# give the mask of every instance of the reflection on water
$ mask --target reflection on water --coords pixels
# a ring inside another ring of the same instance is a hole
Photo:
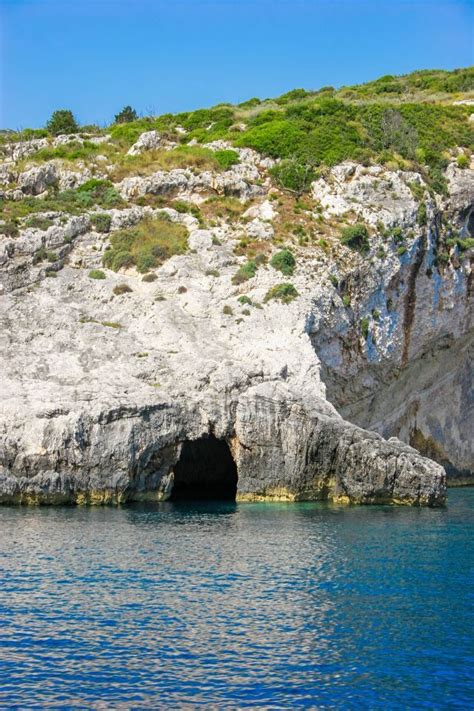
[[[474,702],[472,587],[474,490],[452,491],[447,510],[395,508],[332,507],[320,504],[164,504],[151,508],[0,508],[0,616],[0,704],[7,708],[148,708],[194,706],[288,708],[308,707],[333,708],[473,708]]]

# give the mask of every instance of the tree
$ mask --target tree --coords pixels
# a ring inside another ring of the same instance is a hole
[[[138,115],[136,111],[131,106],[127,105],[117,114],[115,116],[115,124],[127,123],[132,122],[138,119]]]
[[[71,110],[55,110],[46,125],[47,130],[54,135],[75,133],[80,129]]]

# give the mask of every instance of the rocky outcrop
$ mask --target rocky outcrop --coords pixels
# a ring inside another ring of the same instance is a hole
[[[134,177],[126,178],[117,185],[118,190],[124,199],[131,199],[144,196],[148,194],[157,195],[175,194],[181,197],[197,196],[211,192],[224,195],[235,196],[245,200],[265,194],[264,189],[256,183],[261,179],[258,169],[249,164],[240,164],[222,173],[215,173],[208,171],[195,174],[189,169],[177,169],[169,171],[160,170],[147,177]]]
[[[271,184],[266,170],[275,163],[248,149],[238,149],[240,163],[223,172],[174,170],[124,179],[115,186],[129,207],[99,211],[109,215],[111,233],[162,213],[188,228],[188,253],[167,260],[146,282],[133,268],[117,273],[104,269],[105,278],[91,280],[87,270],[101,266],[111,234],[96,232],[90,219],[96,208],[75,216],[52,212],[39,215],[53,223],[44,230],[21,221],[18,237],[0,236],[0,369],[2,380],[0,407],[0,502],[103,503],[173,497],[190,473],[190,461],[202,477],[218,455],[236,478],[236,497],[242,501],[329,500],[342,503],[396,503],[434,506],[444,504],[447,473],[467,477],[473,468],[472,436],[472,252],[458,241],[472,234],[472,172],[451,165],[447,172],[448,196],[435,197],[419,174],[346,164],[335,167],[311,186],[316,206],[310,224],[364,221],[370,232],[370,249],[365,255],[349,250],[336,240],[299,251],[291,284],[297,297],[288,304],[268,298],[270,289],[289,280],[266,262],[288,219],[284,201],[266,199]],[[4,170],[8,186],[17,179],[19,196],[40,195],[54,185],[73,187],[88,178],[86,166],[71,177],[60,164],[49,163],[17,173],[10,160]],[[220,213],[205,226],[191,213],[136,204],[153,195],[184,198],[198,204],[212,194],[255,201],[227,218]],[[243,283],[234,278],[248,257],[242,250],[248,242],[257,244],[261,258]],[[141,137],[136,151],[153,149],[159,137]],[[229,148],[225,142],[214,141],[211,151]]]
[[[309,329],[313,344],[321,360],[328,396],[340,412],[351,421],[389,437],[397,436],[445,466],[452,480],[466,481],[474,475],[472,362],[474,315],[472,281],[473,249],[461,249],[453,237],[466,238],[474,234],[471,225],[474,199],[473,171],[451,167],[447,170],[449,197],[433,200],[417,175],[426,207],[426,220],[418,220],[419,204],[407,190],[407,184],[413,184],[413,175],[402,173],[396,175],[349,165],[336,168],[327,182],[314,184],[314,192],[329,213],[353,210],[368,224],[377,225],[377,218],[388,228],[400,228],[403,237],[403,250],[394,250],[386,236],[374,239],[371,257],[359,262],[341,281],[338,287],[339,294],[350,298],[351,306],[347,309],[338,298],[325,318],[320,303],[315,303]],[[366,337],[361,331],[365,319]]]
[[[138,139],[127,152],[128,155],[137,155],[147,150],[154,150],[160,147],[162,143],[162,137],[156,130],[152,130],[141,134]]]
[[[12,423],[8,434],[2,433],[2,466],[0,470],[0,503],[115,503],[138,500],[163,501],[173,495],[175,473],[185,442],[207,441],[218,438],[229,446],[238,474],[237,501],[284,501],[329,500],[340,503],[397,503],[435,506],[444,503],[444,472],[440,467],[420,457],[416,451],[397,442],[385,442],[381,437],[347,425],[332,413],[308,412],[292,391],[265,384],[249,389],[234,401],[228,400],[229,411],[218,411],[221,404],[214,402],[215,411],[167,400],[148,404],[121,406],[114,409],[89,408],[86,414],[62,407],[37,412],[34,432]],[[207,418],[218,413],[217,421]]]

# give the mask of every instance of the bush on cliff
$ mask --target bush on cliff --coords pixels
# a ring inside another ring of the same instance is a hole
[[[172,222],[164,216],[160,216],[153,219],[145,219],[133,227],[118,231],[111,235],[110,244],[103,257],[103,264],[117,272],[122,267],[136,266],[138,272],[145,273],[150,269],[158,266],[173,255],[185,253],[187,246],[187,231],[184,226]]]
[[[341,242],[346,246],[363,254],[366,254],[370,248],[368,231],[364,224],[359,223],[345,228],[341,231]]]
[[[294,194],[299,197],[310,189],[311,183],[316,179],[316,174],[312,165],[308,163],[303,163],[293,159],[288,159],[282,161],[270,169],[270,173],[277,184],[282,188]]]
[[[281,272],[286,276],[289,276],[293,274],[296,263],[293,253],[289,249],[285,249],[278,252],[273,255],[270,261],[271,266]]]
[[[97,232],[104,233],[108,233],[110,229],[111,223],[111,217],[106,213],[97,213],[90,215],[91,224]]]
[[[283,283],[273,287],[269,290],[265,296],[264,301],[265,303],[273,299],[278,300],[286,304],[290,303],[293,300],[299,295],[295,287],[290,283]]]
[[[239,269],[232,279],[232,283],[236,285],[243,283],[254,277],[257,271],[258,267],[257,263],[253,260],[250,260],[245,263],[241,265]]]

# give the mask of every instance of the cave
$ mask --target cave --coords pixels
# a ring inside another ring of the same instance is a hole
[[[226,442],[212,435],[195,440],[187,440],[183,443],[179,459],[174,468],[174,481],[171,496],[171,501],[194,500],[222,500],[235,501],[238,475],[236,465]]]

